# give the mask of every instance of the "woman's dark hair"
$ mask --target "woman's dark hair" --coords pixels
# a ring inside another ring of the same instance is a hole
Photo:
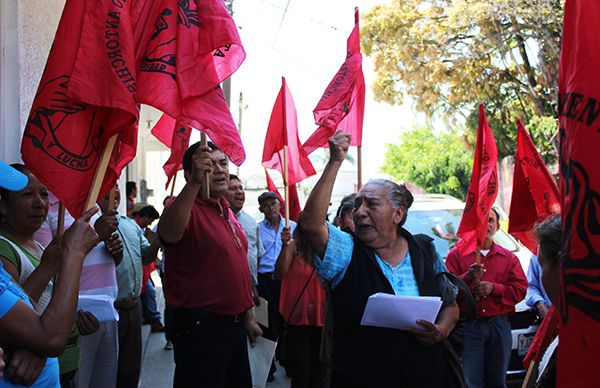
[[[136,187],[137,187],[136,182],[132,181],[128,181],[127,183],[126,181],[126,196],[129,197],[129,196]]]
[[[191,173],[192,157],[197,149],[201,144],[201,142],[196,142],[190,146],[185,152],[182,159],[182,167],[185,172]],[[207,145],[212,151],[219,150],[219,149],[215,144],[208,140]]]
[[[307,263],[312,266],[313,264],[313,259],[316,253],[311,245],[309,244],[307,239],[303,237],[302,224],[302,217],[303,213],[301,213],[298,218],[297,225],[293,232],[292,236],[296,243],[297,249],[298,251],[305,261]]]
[[[357,194],[358,193],[352,193],[348,195],[347,195],[342,199],[339,207],[338,207],[334,221],[336,223],[337,219],[343,217],[346,213],[351,212],[354,208],[354,204]]]
[[[539,248],[546,262],[547,262],[554,267],[559,264],[562,238],[562,228],[560,215],[555,215],[542,221],[535,225],[534,232],[539,244]]]
[[[388,194],[389,199],[392,204],[392,207],[396,209],[400,208],[404,208],[404,214],[399,226],[404,225],[407,217],[408,210],[414,201],[414,197],[404,184],[398,184],[392,181],[385,179],[374,179],[367,182],[367,185],[374,185],[382,187],[386,189]]]
[[[151,205],[147,205],[141,209],[137,212],[137,216],[141,218],[142,217],[146,216],[151,219],[154,220],[158,219],[160,216],[157,210]]]
[[[31,174],[30,170],[23,164],[19,163],[12,163],[14,164],[10,164],[10,166],[22,173],[28,175],[26,174]],[[9,190],[3,187],[0,187],[0,200],[5,200],[8,194],[15,191],[13,191]]]

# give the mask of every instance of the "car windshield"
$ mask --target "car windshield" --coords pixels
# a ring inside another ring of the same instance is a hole
[[[449,251],[455,244],[457,240],[455,234],[459,226],[463,211],[462,209],[445,209],[441,210],[410,210],[404,227],[413,234],[417,234],[421,233],[426,234],[434,238],[434,242],[436,249],[443,259],[446,257]],[[517,252],[519,248],[513,238],[501,228],[496,234],[494,238],[495,242],[501,246],[513,252]]]

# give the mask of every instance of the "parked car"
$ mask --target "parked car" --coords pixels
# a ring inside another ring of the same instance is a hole
[[[448,195],[428,194],[424,195],[415,195],[415,200],[409,211],[405,228],[414,234],[423,233],[432,236],[437,250],[444,259],[447,255],[449,250],[457,241],[453,237],[459,226],[465,204],[461,201]],[[522,300],[516,307],[516,313],[510,317],[512,332],[512,351],[507,380],[512,381],[523,379],[526,372],[523,368],[522,360],[528,349],[538,327],[538,315],[526,305]],[[502,228],[496,234],[494,239],[497,244],[511,251],[518,257],[524,271],[527,272],[532,253]]]

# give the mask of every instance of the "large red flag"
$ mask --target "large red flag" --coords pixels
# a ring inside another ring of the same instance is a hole
[[[116,134],[120,134],[100,191],[101,197],[114,185],[123,167],[136,155],[138,109],[135,99],[135,64],[131,32],[126,23],[120,25],[118,20],[129,18],[129,10],[115,1],[92,1],[68,0],[65,5],[52,48],[31,109],[21,145],[22,158],[28,167],[61,201],[75,218],[81,215],[101,156],[109,138]],[[102,34],[92,34],[85,24],[94,16],[102,18]],[[87,68],[82,68],[79,59],[89,54],[87,45],[98,53],[95,63],[88,63]],[[118,51],[118,57],[110,57]]]
[[[156,107],[182,124],[201,129],[235,164],[239,165],[245,160],[245,154],[239,133],[234,122],[219,84],[236,70],[246,57],[235,25],[222,0],[187,1],[175,0],[149,0],[134,2],[136,26],[135,36],[139,48],[135,59],[139,64],[137,93],[138,101]]]
[[[167,189],[173,177],[183,168],[182,163],[183,155],[189,146],[190,137],[192,128],[186,125],[185,126],[164,113],[155,126],[152,128],[151,133],[161,142],[171,149],[171,153],[169,158],[164,165],[163,168],[167,177],[166,187]]]
[[[600,369],[598,365],[600,350],[600,263],[600,173],[598,158],[600,147],[600,77],[600,43],[598,36],[600,29],[600,2],[593,0],[566,0],[564,8],[564,21],[559,81],[560,182],[563,233],[562,266],[566,306],[562,312],[566,321],[561,327],[558,366],[558,386],[579,387],[597,386],[600,379]]]
[[[560,213],[560,207],[558,187],[548,170],[521,120],[517,119],[517,149],[515,157],[515,163],[509,221],[509,233],[517,238],[534,253],[537,254],[537,241],[533,233],[533,228],[535,224],[551,215]]]
[[[498,193],[497,148],[493,134],[487,122],[483,103],[479,107],[479,121],[473,169],[465,208],[457,234],[461,239],[456,245],[462,255],[472,253],[484,242],[487,229],[489,213]]]
[[[308,155],[319,147],[327,147],[329,138],[339,129],[352,135],[351,145],[359,147],[362,143],[362,135],[365,99],[365,83],[362,68],[362,56],[360,50],[359,10],[355,10],[355,26],[347,41],[347,58],[326,89],[321,99],[313,111],[316,123],[319,127],[302,146]]]
[[[300,204],[296,187],[295,183],[294,185],[289,186],[288,190],[289,192],[289,211],[290,213],[289,218],[294,221],[297,221],[302,210]],[[284,200],[280,193],[278,189],[271,178],[266,169],[265,170],[267,185],[268,190],[274,192],[282,205],[285,204]],[[280,212],[283,217],[285,217],[285,206],[281,206]]]
[[[29,118],[22,144],[22,157],[31,169],[57,196],[75,217],[81,214],[100,157],[109,138],[116,133],[120,136],[100,191],[101,197],[113,186],[122,168],[134,157],[137,138],[138,103],[145,103],[156,107],[184,124],[203,129],[234,163],[241,164],[245,157],[242,144],[219,84],[237,69],[245,57],[234,23],[221,0],[192,1],[170,0],[122,1],[112,0],[67,0],[55,39]]]
[[[284,176],[284,146],[288,146],[288,184],[291,186],[316,173],[307,155],[301,146],[298,136],[298,132],[297,115],[292,96],[283,77],[282,78],[282,85],[273,108],[266,135],[263,152],[262,164],[265,168],[276,169]]]

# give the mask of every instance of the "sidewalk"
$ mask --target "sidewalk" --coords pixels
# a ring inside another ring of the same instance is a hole
[[[166,342],[164,333],[151,333],[149,324],[142,327],[143,352],[142,357],[142,369],[139,388],[172,387],[174,372],[174,367],[173,350],[165,350],[164,346]],[[283,367],[278,366],[275,376],[275,381],[271,383],[267,383],[266,388],[290,388],[291,380],[285,374]],[[154,282],[155,280],[158,307],[162,316],[164,311],[164,299],[159,277],[153,277]]]

